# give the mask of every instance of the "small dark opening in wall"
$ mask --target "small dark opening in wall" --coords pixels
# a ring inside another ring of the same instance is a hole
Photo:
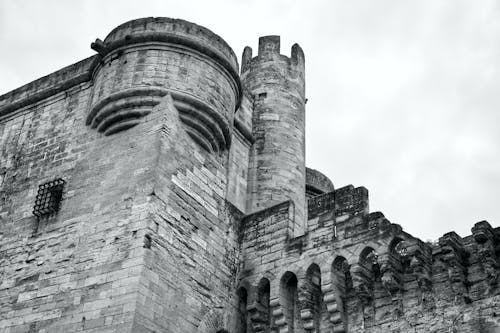
[[[248,317],[247,309],[248,301],[248,295],[247,291],[244,287],[240,287],[237,292],[238,302],[237,320],[238,330],[237,328],[238,333],[246,333],[247,331]],[[224,330],[220,331],[224,332]]]
[[[38,192],[35,200],[35,204],[33,210],[33,214],[39,218],[54,215],[59,211],[62,199],[65,182],[63,179],[60,178],[50,181],[39,186]]]
[[[147,249],[151,249],[152,238],[151,237],[149,234],[146,234],[144,237],[144,243],[143,247]]]
[[[259,93],[258,96],[259,99],[262,99],[267,97],[267,93],[265,92],[263,93]]]

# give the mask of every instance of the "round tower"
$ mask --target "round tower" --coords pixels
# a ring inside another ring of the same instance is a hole
[[[107,135],[127,129],[138,124],[166,94],[170,93],[187,132],[200,146],[211,152],[225,150],[229,145],[234,113],[240,102],[241,92],[237,60],[235,54],[222,38],[205,28],[183,20],[160,17],[148,17],[127,22],[115,28],[103,41],[98,39],[90,46],[100,54],[101,58],[93,73],[93,95],[86,124]]]
[[[251,157],[249,175],[249,199],[247,205],[247,211],[253,212],[290,199],[294,202],[295,214],[293,229],[296,236],[303,232],[306,221],[305,205],[305,104],[304,55],[302,50],[298,44],[293,45],[290,58],[280,54],[280,36],[266,36],[259,39],[258,56],[252,57],[252,48],[246,47],[243,54],[241,77],[244,90],[254,98],[253,114],[253,133],[255,140]]]

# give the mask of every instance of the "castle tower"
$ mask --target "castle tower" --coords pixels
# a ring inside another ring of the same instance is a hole
[[[98,39],[90,46],[101,55],[101,60],[93,72],[94,87],[90,111],[87,118],[87,124],[101,132],[108,135],[130,128],[140,123],[142,117],[150,113],[153,107],[159,104],[164,95],[171,94],[185,130],[194,141],[208,152],[222,152],[230,146],[230,134],[235,110],[239,104],[241,91],[238,75],[238,64],[233,51],[221,38],[205,28],[182,20],[162,18],[147,18],[127,22],[114,29],[103,41]]]
[[[242,83],[244,90],[254,98],[253,123],[253,132],[255,143],[250,157],[247,211],[251,212],[263,209],[290,199],[294,202],[295,214],[293,232],[296,236],[303,232],[306,218],[305,207],[305,104],[304,55],[302,50],[298,44],[293,45],[290,58],[280,54],[280,36],[266,36],[259,39],[258,55],[252,59],[252,48],[246,47],[243,54],[241,76]]]
[[[128,22],[114,29],[102,42],[98,40],[91,45],[102,57],[93,72],[93,92],[86,124],[105,135],[100,137],[104,142],[115,137],[129,138],[134,142],[140,142],[140,152],[148,151],[151,161],[145,164],[138,153],[136,162],[125,166],[133,170],[131,174],[144,174],[142,184],[139,180],[133,187],[143,188],[149,199],[148,215],[139,226],[144,237],[142,271],[137,288],[139,300],[134,311],[142,320],[133,322],[132,332],[194,332],[197,327],[217,316],[217,312],[213,314],[208,309],[222,309],[231,314],[234,295],[225,291],[232,280],[232,271],[236,265],[237,236],[232,227],[229,214],[222,214],[226,207],[227,161],[232,138],[234,114],[240,102],[241,93],[236,56],[222,38],[205,28],[186,21],[167,18],[146,18]],[[167,321],[151,314],[152,301],[156,312],[173,319]],[[186,262],[179,258],[195,258]],[[127,182],[135,180],[132,175]]]
[[[4,252],[16,249],[0,266],[0,293],[5,298],[6,281],[9,288],[8,297],[16,300],[0,310],[0,331],[26,331],[69,332],[194,332],[208,323],[216,322],[219,328],[229,330],[232,323],[222,321],[222,313],[233,314],[235,296],[230,290],[237,266],[238,236],[234,227],[235,213],[227,202],[228,158],[234,140],[233,119],[241,99],[237,57],[223,39],[204,27],[178,19],[148,17],[127,22],[114,29],[104,40],[97,40],[91,45],[97,54],[0,97],[0,246]],[[47,239],[59,240],[47,247]]]

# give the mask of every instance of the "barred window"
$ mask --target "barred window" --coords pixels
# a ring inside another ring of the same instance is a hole
[[[33,215],[39,217],[44,217],[54,215],[59,211],[62,199],[64,186],[65,182],[63,179],[59,178],[40,185],[38,191],[36,198],[35,205],[33,211]]]

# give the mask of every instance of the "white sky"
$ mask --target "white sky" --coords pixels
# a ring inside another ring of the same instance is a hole
[[[282,53],[289,56],[292,43],[299,42],[306,54],[307,126],[307,165],[323,172],[339,187],[351,184],[369,188],[371,211],[382,211],[391,222],[401,224],[406,231],[424,240],[436,239],[446,232],[453,230],[465,237],[475,222],[485,219],[499,227],[500,145],[500,2],[493,0],[470,1],[452,0],[393,0],[225,1],[221,0],[199,1],[108,1],[52,1],[0,0],[0,95],[95,53],[88,46],[98,37],[102,39],[116,26],[128,20],[148,16],[163,16],[186,19],[209,28],[227,41],[240,59],[245,45],[257,48],[258,37],[273,34],[282,35]]]

